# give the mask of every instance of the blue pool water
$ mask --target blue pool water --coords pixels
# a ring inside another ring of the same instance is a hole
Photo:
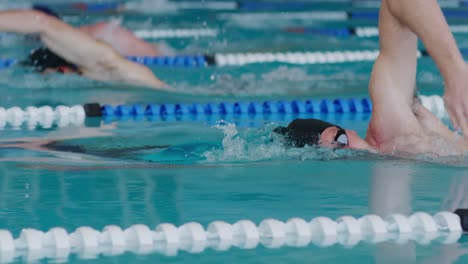
[[[87,126],[28,129],[7,127],[1,131],[0,166],[0,229],[10,230],[16,238],[23,228],[34,228],[45,231],[58,226],[71,232],[78,227],[89,226],[98,230],[111,224],[125,228],[141,223],[153,228],[161,223],[182,224],[195,221],[205,226],[216,219],[232,223],[242,219],[249,219],[257,223],[266,218],[273,218],[285,221],[294,216],[308,220],[318,216],[334,218],[346,215],[357,217],[372,213],[384,216],[396,213],[409,214],[419,211],[431,213],[468,207],[468,200],[464,193],[468,186],[468,162],[466,157],[445,161],[404,160],[353,151],[336,151],[316,148],[286,149],[279,138],[271,132],[275,126],[288,124],[295,116],[273,117],[209,118],[192,121],[165,121],[129,120],[108,123],[100,120],[88,120]],[[94,101],[103,104],[221,102],[225,101],[307,99],[365,97],[372,62],[360,62],[331,65],[292,65],[276,63],[247,65],[238,67],[172,68],[152,67],[155,74],[175,88],[176,92],[165,92],[119,84],[100,83],[75,76],[54,75],[40,76],[18,66],[0,71],[0,106],[76,105]],[[177,54],[208,54],[230,52],[272,52],[365,49],[378,49],[378,38],[359,39],[313,36],[287,32],[281,29],[296,26],[321,26],[375,25],[375,21],[335,22],[318,22],[298,20],[280,20],[270,24],[253,21],[222,20],[219,15],[223,11],[175,11],[164,1],[142,1],[149,6],[144,14],[129,13],[79,15],[71,13],[64,18],[73,25],[114,18],[122,19],[122,24],[132,29],[169,28],[218,28],[221,33],[216,37],[161,40]],[[445,245],[438,242],[422,245],[412,242],[402,245],[387,243],[375,245],[364,242],[350,249],[339,245],[323,248],[313,244],[303,248],[270,249],[261,245],[255,249],[243,250],[234,247],[228,251],[207,250],[194,255],[181,251],[175,256],[127,253],[119,256],[97,256],[90,259],[71,254],[69,263],[139,263],[143,262],[184,263],[352,263],[465,263],[468,245],[467,238],[463,237],[457,244]],[[418,86],[423,94],[442,94],[443,82],[433,62],[426,57],[419,61]],[[310,116],[334,122],[365,136],[370,114],[317,114]],[[2,58],[22,58],[38,43],[8,34],[0,40]],[[457,35],[459,46],[468,47],[467,36]],[[156,9],[167,6],[166,14]],[[36,148],[53,141],[48,148]],[[16,262],[28,261],[24,256]]]

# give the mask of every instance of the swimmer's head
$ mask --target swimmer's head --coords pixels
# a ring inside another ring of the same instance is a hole
[[[53,52],[46,48],[40,48],[31,52],[31,53],[26,60],[22,62],[22,65],[27,66],[33,67],[37,71],[43,73],[52,71],[55,72],[67,73],[72,72],[77,72],[77,66],[67,61]]]
[[[344,148],[349,146],[349,138],[346,130],[336,125],[317,119],[296,119],[290,123],[287,127],[276,127],[273,132],[283,135],[287,141],[287,144],[292,147],[304,147],[305,145],[314,146],[322,146],[336,148]]]

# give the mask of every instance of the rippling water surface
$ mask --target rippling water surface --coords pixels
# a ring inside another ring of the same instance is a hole
[[[242,219],[249,219],[257,223],[266,218],[274,218],[285,221],[294,216],[308,220],[318,216],[327,216],[333,219],[345,215],[357,217],[371,213],[385,216],[396,213],[408,214],[419,211],[434,213],[468,206],[465,191],[468,186],[468,161],[465,156],[439,160],[418,159],[406,160],[349,150],[333,150],[308,147],[302,149],[286,148],[281,138],[271,131],[278,125],[285,125],[298,116],[288,115],[258,116],[203,116],[151,121],[144,119],[107,122],[88,118],[85,126],[41,128],[35,129],[4,127],[0,134],[0,228],[9,230],[17,237],[22,228],[36,228],[45,231],[52,227],[61,226],[72,232],[76,227],[89,226],[99,230],[111,223],[125,228],[138,223],[152,227],[165,222],[178,225],[193,221],[206,225],[218,219],[232,223]],[[68,75],[38,75],[18,66],[0,71],[0,106],[76,105],[95,101],[104,104],[222,102],[362,97],[367,96],[367,84],[372,66],[371,61],[331,65],[290,65],[277,63],[248,65],[240,67],[172,68],[152,68],[155,74],[175,88],[176,92],[172,93],[113,83],[102,83]],[[66,14],[64,20],[75,25],[116,18],[131,29],[178,28],[217,28],[221,34],[214,38],[168,39],[158,41],[176,54],[207,54],[233,52],[277,52],[364,49],[378,48],[378,39],[320,37],[287,32],[284,28],[296,26],[348,26],[352,24],[291,20],[255,21],[220,19],[220,11],[178,11],[176,3],[165,1],[132,1],[132,6],[145,14],[125,13],[86,15]],[[135,263],[146,262],[179,263],[305,263],[465,263],[467,244],[464,236],[457,244],[445,245],[437,241],[424,245],[420,241],[398,245],[394,243],[375,244],[364,241],[353,247],[346,247],[338,244],[328,247],[315,242],[306,247],[269,249],[267,243],[260,244],[256,249],[244,250],[234,247],[227,251],[208,249],[194,256],[181,249],[175,257],[158,253],[144,254],[128,253],[118,256],[73,255],[69,260],[73,263]],[[417,84],[423,94],[442,94],[443,82],[433,62],[424,57],[420,60]],[[41,44],[10,33],[0,38],[1,58],[24,58],[31,49]],[[361,136],[365,136],[369,114],[316,114],[304,117],[320,118],[354,130]],[[1,8],[26,5],[30,2],[17,1],[13,3],[0,3]],[[457,40],[463,47],[468,38],[457,35]],[[375,25],[371,22],[360,21],[356,25]]]

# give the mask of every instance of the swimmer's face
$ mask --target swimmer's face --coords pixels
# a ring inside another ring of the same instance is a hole
[[[346,148],[357,149],[359,148],[356,143],[363,140],[358,136],[356,132],[352,130],[346,130],[346,138],[338,132],[341,130],[336,126],[332,126],[325,129],[320,136],[319,146],[333,148],[339,147],[340,148]]]

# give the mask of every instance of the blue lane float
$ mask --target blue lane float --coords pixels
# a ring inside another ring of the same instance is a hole
[[[84,105],[86,116],[91,117],[110,117],[114,116],[119,117],[150,116],[173,116],[196,115],[203,115],[207,116],[214,115],[261,115],[284,114],[325,114],[334,113],[338,114],[343,113],[370,113],[372,110],[372,104],[369,98],[356,99],[354,98],[348,98],[344,99],[334,99],[312,100],[270,101],[226,102],[199,104],[195,103],[189,104],[153,104],[143,105],[139,104],[110,106],[112,105],[102,105],[94,103]]]
[[[205,67],[208,63],[210,61],[209,56],[203,55],[197,55],[193,56],[187,55],[179,55],[177,56],[171,56],[149,57],[126,57],[130,60],[142,64],[149,66],[157,66],[186,67],[190,68],[195,67]]]
[[[267,1],[245,0],[238,0],[237,2],[238,10],[243,11],[293,11],[314,10],[318,8],[344,8],[361,7],[372,8],[377,9],[380,5],[380,1],[376,0],[354,0],[334,2],[335,1],[286,1],[282,2],[278,1]],[[455,8],[464,6],[468,6],[468,0],[463,0],[459,1],[455,1],[449,5],[443,6],[441,7],[446,7]]]
[[[276,20],[303,20],[312,21],[312,20],[336,22],[357,21],[362,21],[377,22],[379,14],[378,10],[371,10],[363,9],[365,10],[337,11],[329,11],[325,10],[317,11],[295,12],[267,12],[223,13],[219,14],[217,17],[222,20],[235,20],[239,21],[246,20],[267,20],[274,16]],[[451,20],[468,20],[468,10],[444,9],[443,13],[446,19]]]
[[[17,64],[17,60],[15,59],[0,59],[0,69],[3,69],[11,67]]]
[[[341,38],[345,38],[356,37],[360,38],[379,37],[379,32],[378,27],[367,26],[365,27],[339,27],[333,28],[325,27],[327,28],[315,27],[293,27],[285,28],[284,31],[300,34],[306,34],[320,36],[327,36]],[[468,34],[468,25],[458,24],[460,25],[450,25],[450,29],[453,34]]]
[[[371,101],[367,98],[342,98],[336,99],[309,100],[305,99],[294,100],[222,102],[216,103],[192,103],[180,104],[176,103],[156,104],[143,104],[103,105],[96,103],[89,103],[84,105],[66,106],[62,105],[54,107],[50,106],[43,106],[39,107],[29,106],[23,109],[16,106],[8,108],[0,107],[0,130],[7,126],[17,129],[25,126],[29,129],[34,129],[38,126],[47,129],[54,127],[64,127],[70,125],[79,126],[83,125],[90,126],[99,126],[102,121],[106,123],[130,120],[141,121],[167,122],[176,121],[190,121],[214,123],[221,119],[245,126],[259,126],[266,121],[287,121],[296,118],[318,117],[322,119],[336,119],[336,122],[360,120],[367,121],[372,110]],[[439,118],[444,119],[448,118],[444,105],[442,97],[434,95],[432,96],[420,96],[421,102],[425,107]]]
[[[302,1],[272,2],[264,1],[266,2],[252,1],[247,1],[241,0],[237,1],[238,9],[242,11],[301,11],[309,9],[315,9],[321,7],[335,7],[333,8],[342,7],[352,7],[352,1],[346,2],[340,2],[314,1],[313,2],[307,1]]]
[[[348,38],[356,35],[355,32],[354,28],[328,28],[306,27],[294,27],[292,28],[286,28],[285,31],[295,33],[305,34],[309,34],[319,36],[328,36],[342,38]]]
[[[147,57],[127,57],[127,59],[147,66],[162,67],[169,67],[192,68],[196,68],[209,66],[214,64],[214,60],[212,56],[197,55],[193,56],[181,55],[176,56],[169,56]],[[0,69],[8,68],[18,64],[19,60],[11,58],[6,58],[4,59],[0,59]]]
[[[373,20],[377,20],[379,16],[379,11],[377,10],[358,10],[354,11],[348,12],[348,18],[351,19],[356,19]],[[468,17],[468,10],[452,9],[443,9],[442,11],[446,19],[467,19]]]
[[[224,66],[240,66],[248,64],[283,63],[288,64],[297,64],[301,65],[308,64],[329,64],[346,63],[370,61],[374,61],[379,54],[379,50],[358,50],[354,51],[347,50],[343,51],[327,51],[305,52],[289,52],[267,53],[240,53],[224,54],[202,55],[183,55],[155,57],[126,57],[130,60],[148,66],[161,67],[196,68],[201,68],[211,66],[223,67]],[[18,59],[0,59],[0,69],[4,69],[18,64],[19,60]],[[429,53],[425,50],[420,50],[421,57],[429,57]],[[468,56],[468,49],[460,49],[462,54]],[[361,34],[372,34],[370,32]]]
[[[209,9],[213,5],[217,6],[226,2],[229,10],[236,10],[248,12],[266,12],[270,11],[273,12],[298,11],[322,9],[328,6],[335,9],[340,8],[343,10],[349,9],[359,5],[364,6],[368,3],[379,2],[370,0],[364,1],[348,1],[338,2],[316,1],[291,1],[285,2],[269,1],[236,0],[238,1],[225,1],[221,2],[215,1],[208,1],[198,4],[196,9]],[[39,3],[37,5],[43,5],[57,12],[113,12],[126,11],[126,4],[118,1],[110,2],[95,3],[75,2],[60,4],[52,4],[46,5]],[[359,10],[343,11],[344,17],[348,20],[358,19],[371,20],[375,20],[379,17],[377,8],[367,8],[364,10]],[[468,0],[461,0],[452,5],[450,9],[443,9],[443,13],[447,19],[464,19],[468,18],[468,10],[461,10],[453,8],[455,7],[463,7],[468,5]],[[183,3],[190,3],[190,7],[194,5],[191,1]],[[180,3],[176,2],[171,3],[176,6]]]
[[[67,12],[71,11],[78,12],[78,11],[85,12],[113,12],[118,11],[124,7],[124,4],[121,2],[112,2],[107,2],[94,3],[80,2],[58,3],[53,4],[49,4],[35,3],[35,5],[39,5],[46,6],[52,10],[59,12]]]

